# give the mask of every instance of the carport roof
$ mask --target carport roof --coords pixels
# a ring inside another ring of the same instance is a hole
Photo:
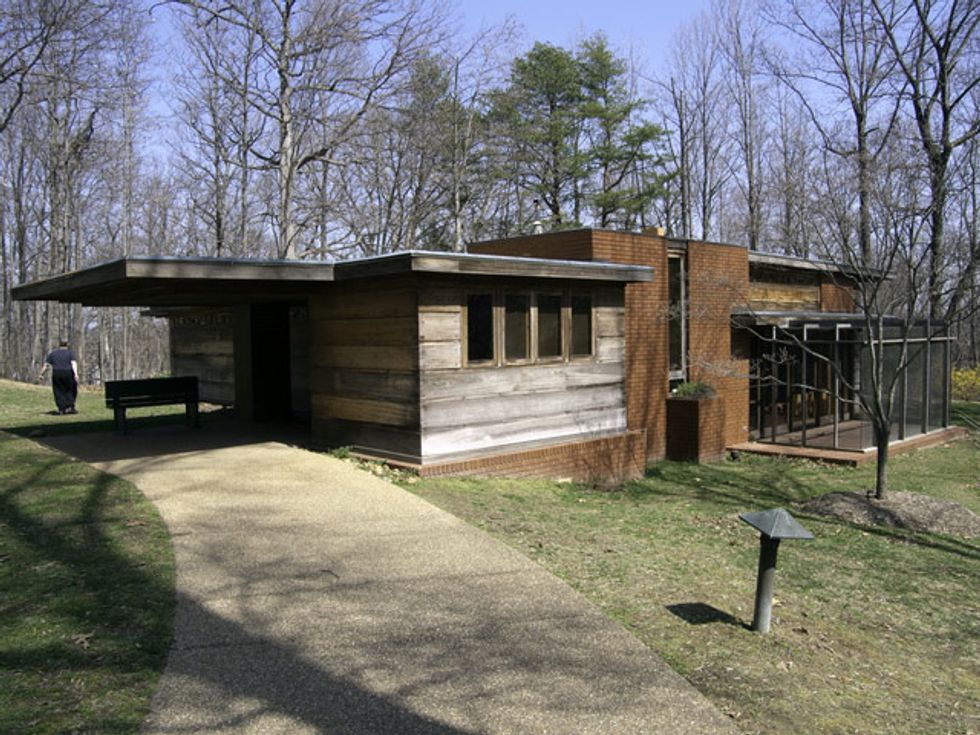
[[[619,282],[652,281],[652,269],[641,266],[579,261],[548,260],[518,257],[410,251],[357,260],[334,262],[163,257],[137,257],[123,258],[14,287],[12,294],[16,300],[48,300],[97,306],[139,306],[158,307],[212,305],[282,300],[309,296],[333,282],[377,277],[402,273],[421,272],[481,276],[526,277]]]

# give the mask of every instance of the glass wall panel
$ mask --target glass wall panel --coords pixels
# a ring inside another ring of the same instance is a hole
[[[573,294],[571,298],[572,325],[571,346],[571,355],[576,356],[586,356],[591,355],[593,350],[592,327],[592,298],[588,295],[577,295]]]
[[[672,377],[684,378],[683,373],[685,363],[683,338],[685,325],[684,283],[683,262],[681,258],[671,257],[668,261],[668,347],[669,369]]]
[[[947,372],[945,363],[946,359],[945,342],[931,342],[930,382],[929,393],[930,410],[929,415],[929,430],[937,429],[943,426],[945,414],[944,395],[944,385]]]
[[[505,354],[506,360],[511,362],[529,359],[530,335],[530,299],[528,294],[511,294],[505,295],[505,324],[504,328]]]
[[[467,362],[479,362],[492,361],[494,356],[493,349],[493,296],[489,293],[469,294],[467,298]]]
[[[906,370],[907,389],[905,418],[906,424],[905,436],[908,438],[922,433],[922,425],[924,420],[925,363],[925,344],[920,342],[913,342],[908,345],[908,366]]]
[[[901,344],[887,344],[884,349],[884,359],[882,389],[882,395],[886,400],[890,395],[890,410],[891,422],[890,437],[892,441],[899,439],[901,429],[903,397],[902,393],[901,356],[902,348]]]
[[[538,358],[556,358],[562,356],[561,305],[562,299],[560,294],[552,294],[538,293],[537,298],[538,324]]]

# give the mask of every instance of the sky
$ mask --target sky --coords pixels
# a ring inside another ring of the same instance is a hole
[[[536,40],[566,47],[573,46],[577,40],[598,31],[604,31],[612,47],[621,53],[632,48],[649,73],[658,72],[668,56],[666,50],[674,33],[681,25],[692,22],[700,11],[708,6],[709,0],[649,0],[645,2],[613,0],[493,0],[459,0],[456,6],[466,29],[475,30],[482,25],[498,25],[511,16],[524,27],[526,47],[530,47]]]
[[[628,55],[638,63],[641,71],[654,76],[664,69],[672,36],[683,25],[693,22],[700,11],[709,5],[710,0],[649,0],[645,2],[606,0],[483,0],[450,0],[450,8],[464,38],[472,36],[483,27],[502,25],[509,17],[518,24],[521,31],[516,50],[520,54],[539,41],[573,49],[577,41],[603,30],[614,51],[623,56]],[[150,113],[159,120],[173,120],[171,79],[177,70],[172,17],[165,7],[156,7],[151,14],[153,34],[156,40],[155,62],[152,77]],[[152,149],[165,157],[168,146],[165,137],[149,142]]]

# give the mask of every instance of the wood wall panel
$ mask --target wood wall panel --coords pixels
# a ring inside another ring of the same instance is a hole
[[[417,458],[419,454],[418,328],[417,291],[413,276],[407,276],[364,284],[338,285],[311,302],[311,388],[314,438],[319,443],[329,445],[347,445],[377,454],[402,458]]]
[[[424,461],[484,452],[524,443],[551,442],[626,430],[624,387],[624,294],[604,287],[593,292],[596,309],[596,358],[565,362],[462,368],[462,311],[460,307],[465,289],[423,289],[420,294],[419,335],[421,455]],[[575,284],[576,291],[588,290],[587,285]],[[449,303],[450,295],[455,295],[456,304]]]
[[[806,310],[819,310],[821,303],[821,291],[819,285],[769,283],[765,282],[750,282],[749,287],[749,307],[758,311],[776,310],[781,311]]]
[[[431,371],[424,375],[424,401],[431,402],[456,398],[464,396],[474,402],[504,394],[533,395],[547,392],[571,390],[582,387],[601,388],[623,384],[623,365],[619,363],[604,363],[583,362],[574,364],[571,371],[565,364],[512,366],[504,368],[474,368],[457,371]],[[500,370],[505,370],[508,374],[502,386]]]
[[[550,441],[566,438],[587,438],[599,434],[625,431],[626,425],[625,407],[584,411],[568,410],[559,415],[546,417],[532,416],[509,421],[462,426],[450,429],[436,431],[424,429],[422,439],[422,455],[424,459],[432,459],[481,450],[502,448],[523,443]]]
[[[228,311],[198,311],[170,318],[171,369],[173,374],[194,376],[198,378],[201,401],[226,405],[234,404],[235,398],[234,363],[234,324],[232,315]]]

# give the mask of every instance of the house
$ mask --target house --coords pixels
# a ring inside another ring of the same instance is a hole
[[[585,229],[476,243],[464,254],[407,252],[338,263],[178,258],[128,258],[16,287],[14,298],[148,307],[170,319],[172,373],[199,377],[202,400],[232,405],[245,420],[308,420],[314,445],[343,446],[416,469],[423,474],[534,474],[607,481],[640,475],[647,464],[687,441],[680,425],[669,426],[667,404],[672,386],[684,381],[707,381],[718,392],[707,421],[714,440],[705,459],[753,439],[772,443],[829,442],[836,448],[859,417],[842,389],[832,395],[833,372],[808,352],[787,363],[761,359],[796,332],[852,371],[860,371],[860,341],[847,274],[826,264],[754,253],[733,245],[670,239],[653,232],[640,234]],[[948,343],[929,334],[923,388],[940,403],[906,401],[911,418],[901,431],[920,433],[948,421],[948,380],[929,376],[948,375]]]

